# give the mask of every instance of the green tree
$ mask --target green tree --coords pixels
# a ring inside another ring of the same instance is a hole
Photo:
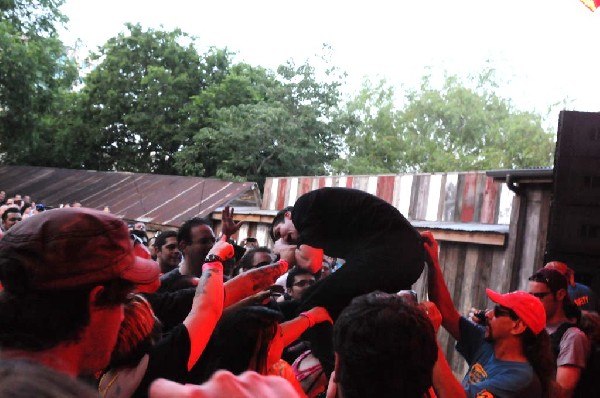
[[[187,106],[193,97],[209,84],[219,79],[229,64],[229,52],[222,50],[212,50],[202,59],[193,46],[193,39],[179,30],[168,32],[149,29],[145,32],[140,25],[126,24],[129,31],[109,40],[92,59],[100,62],[85,79],[85,85],[80,94],[80,118],[85,121],[83,134],[73,134],[74,140],[79,140],[83,157],[75,160],[77,166],[102,170],[122,170],[168,174],[174,173],[174,155],[193,134],[186,129],[188,117]]]
[[[64,97],[77,79],[78,71],[74,60],[68,56],[68,51],[56,35],[56,25],[64,23],[67,19],[58,11],[63,0],[42,0],[35,2],[20,0],[0,1],[0,159],[7,163],[43,164],[53,159],[49,148],[53,147],[53,125],[57,116],[61,111]]]
[[[342,130],[339,123],[337,107],[340,99],[339,82],[326,82],[316,79],[315,70],[308,62],[298,66],[290,62],[279,67],[276,74],[261,68],[256,68],[243,64],[233,66],[226,78],[218,85],[212,86],[195,98],[194,104],[201,117],[208,116],[209,126],[199,129],[194,136],[193,143],[177,154],[177,166],[181,173],[256,181],[262,184],[266,176],[280,175],[312,175],[325,173],[327,164],[331,163],[337,156],[340,140],[339,135]],[[326,73],[335,73],[333,69]]]
[[[357,173],[384,172],[429,172],[523,168],[551,165],[554,142],[553,134],[543,130],[541,116],[533,112],[522,111],[515,108],[510,101],[499,96],[494,92],[497,87],[493,69],[488,69],[466,82],[454,75],[446,76],[441,88],[434,87],[430,74],[423,77],[419,89],[409,90],[405,95],[405,106],[397,111],[393,105],[394,90],[382,83],[374,87],[367,82],[358,96],[348,104],[347,113],[360,123],[348,132],[346,142],[348,154],[346,159],[338,161],[335,166],[338,171]]]

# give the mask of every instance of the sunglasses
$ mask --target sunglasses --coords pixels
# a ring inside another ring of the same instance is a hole
[[[540,299],[542,299],[548,295],[552,294],[552,292],[538,292],[534,293],[530,292],[530,294]]]
[[[314,285],[316,281],[312,279],[308,279],[306,280],[302,280],[297,282],[293,284],[293,286],[300,287],[305,287]]]
[[[517,315],[514,312],[514,311],[508,308],[500,306],[501,305],[496,305],[494,308],[494,317],[497,318],[504,316],[507,316],[514,320],[515,320],[519,319]]]

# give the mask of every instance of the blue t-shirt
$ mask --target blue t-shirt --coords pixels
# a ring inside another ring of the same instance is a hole
[[[462,382],[463,386],[468,397],[479,398],[514,398],[518,397],[529,398],[536,398],[542,396],[541,384],[533,369],[529,363],[525,362],[502,361],[495,358],[492,344],[484,340],[485,329],[472,323],[465,318],[461,318],[459,323],[460,331],[460,340],[456,347],[469,364],[469,369]]]
[[[576,282],[575,286],[568,285],[568,294],[571,299],[579,308],[583,310],[594,311],[598,311],[598,301],[597,297],[591,288],[585,285]]]

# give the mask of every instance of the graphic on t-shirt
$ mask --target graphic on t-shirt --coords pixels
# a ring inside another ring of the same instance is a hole
[[[477,392],[476,398],[494,398],[494,395],[490,392],[486,390],[484,390],[478,393]]]
[[[488,377],[487,373],[481,364],[477,363],[476,363],[474,364],[473,364],[469,372],[468,379],[469,384],[475,384],[484,380]]]

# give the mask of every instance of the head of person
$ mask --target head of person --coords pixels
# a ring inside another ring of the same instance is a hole
[[[282,332],[279,323],[282,318],[280,312],[261,306],[249,306],[238,308],[225,312],[219,321],[203,355],[202,364],[203,368],[202,377],[203,381],[218,369],[223,369],[239,375],[248,369],[263,374],[279,359],[283,350]]]
[[[24,360],[10,360],[6,361],[0,361],[0,396],[7,397],[34,397],[57,398],[93,398],[98,397],[98,392],[79,380],[32,361]]]
[[[2,221],[5,230],[9,230],[16,224],[22,220],[22,215],[20,209],[15,207],[8,207],[2,215]]]
[[[432,325],[426,314],[419,307],[407,303],[397,295],[375,292],[355,298],[347,308],[343,310],[334,324],[333,341],[335,356],[335,380],[344,398],[392,396],[421,398],[432,384],[432,374],[434,365],[437,359],[437,346],[435,333]]]
[[[244,242],[243,247],[248,250],[259,247],[259,244],[257,239],[253,237],[249,237],[244,240]]]
[[[298,240],[298,232],[295,227],[293,223],[291,213],[294,207],[290,206],[279,211],[274,218],[271,225],[270,232],[271,237],[274,242],[281,239],[288,244],[295,244]]]
[[[299,301],[306,290],[311,286],[315,284],[316,280],[315,276],[309,271],[305,269],[299,267],[295,267],[289,271],[286,280],[286,290],[291,299]]]
[[[183,223],[178,232],[177,239],[179,247],[186,261],[192,264],[202,264],[206,256],[216,241],[215,235],[211,225],[210,221],[204,218],[195,217]]]
[[[134,294],[129,296],[125,304],[124,311],[124,317],[119,329],[118,334],[117,341],[111,356],[110,361],[109,368],[133,367],[138,364],[142,358],[156,342],[160,339],[162,330],[162,324],[155,316],[151,306],[147,300],[141,295]]]
[[[511,339],[521,345],[523,352],[542,384],[543,396],[547,396],[554,382],[555,366],[556,362],[552,354],[550,337],[545,329],[546,321],[546,315],[543,305],[539,299],[533,295],[522,291],[501,294],[486,288],[486,293],[489,299],[496,304],[493,310],[487,311],[488,324],[485,338],[493,343],[497,341]]]
[[[557,270],[548,268],[542,268],[535,273],[529,278],[528,287],[529,293],[539,299],[544,307],[547,319],[551,319],[557,316],[564,312],[566,307],[570,302],[567,289],[568,285],[567,279]]]
[[[332,263],[326,259],[324,258],[322,262],[321,272],[320,277],[320,279],[330,275],[332,272]]]
[[[273,263],[275,260],[275,256],[269,248],[265,247],[260,247],[247,250],[239,261],[239,265],[240,273],[246,272],[252,269],[264,266]]]
[[[156,258],[163,273],[168,272],[178,266],[181,260],[181,252],[177,240],[177,231],[165,231],[156,237],[154,242],[154,246],[156,253]]]
[[[5,350],[33,354],[72,345],[80,347],[83,360],[74,367],[78,374],[92,373],[104,368],[108,363],[123,316],[123,305],[128,294],[135,288],[150,291],[156,288],[159,269],[155,262],[135,257],[127,226],[120,219],[105,213],[89,209],[77,209],[71,208],[54,210],[36,215],[10,229],[0,241],[0,280],[4,288],[0,293],[0,346]]]
[[[559,261],[552,261],[545,264],[544,268],[552,269],[557,271],[561,273],[567,280],[568,284],[575,287],[575,272],[564,263]]]
[[[546,322],[546,317],[540,300],[527,292],[519,291],[504,294],[500,294],[490,289],[486,289],[486,293],[489,299],[496,304],[493,310],[489,310],[486,314],[488,321],[488,325],[486,333],[486,339],[492,342],[510,337],[517,337],[529,329],[535,336],[544,330]]]

